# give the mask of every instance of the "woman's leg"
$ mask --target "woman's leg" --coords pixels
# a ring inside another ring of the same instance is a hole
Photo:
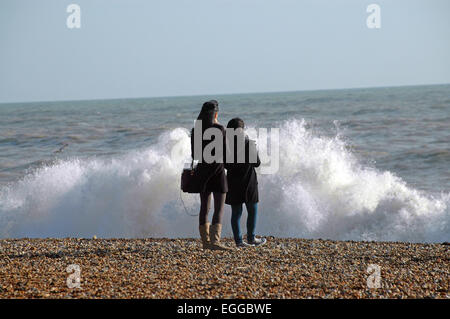
[[[226,193],[213,192],[214,202],[214,213],[212,221],[212,224],[221,224],[224,209],[224,205],[226,196]]]
[[[214,192],[214,213],[211,226],[210,227],[210,248],[214,250],[230,250],[226,247],[220,244],[220,240],[222,228],[221,220],[222,220],[223,211],[226,195],[226,193],[222,193]]]
[[[200,208],[199,219],[199,231],[201,240],[203,245],[203,249],[211,248],[210,247],[210,224],[207,222],[208,218],[208,214],[210,207],[210,205],[211,193],[200,193],[201,204]]]
[[[243,209],[242,204],[238,204],[236,205],[232,205],[232,209],[231,224],[235,242],[237,244],[242,243],[242,237],[240,227],[240,220],[242,215],[242,211]]]
[[[199,220],[199,225],[203,225],[206,224],[207,220],[208,214],[210,207],[211,192],[203,192],[205,193],[200,193],[200,197],[201,203],[200,207]]]
[[[257,217],[257,203],[246,203],[247,213],[248,211],[247,226],[247,240],[248,242],[252,242],[254,240],[255,236],[255,232]]]

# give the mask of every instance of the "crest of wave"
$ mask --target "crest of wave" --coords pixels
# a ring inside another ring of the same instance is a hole
[[[90,158],[73,158],[42,167],[24,176],[21,180],[0,188],[0,237],[105,237],[197,237],[197,218],[186,215],[180,201],[180,174],[184,164],[190,157],[190,143],[188,129],[178,128],[161,135],[156,143],[148,148],[108,159]],[[356,157],[346,149],[345,144],[339,137],[331,138],[319,136],[306,129],[304,121],[290,120],[280,126],[280,164],[278,173],[270,175],[259,175],[260,211],[257,229],[259,234],[289,237],[426,242],[449,241],[449,194],[431,195],[411,188],[392,173],[362,166]],[[199,205],[197,195],[182,194],[189,213],[197,213]],[[229,224],[230,210],[227,205],[223,222],[225,236],[232,236]]]
[[[42,167],[27,175],[21,180],[0,189],[0,237],[90,237],[94,235],[101,237],[181,236],[193,233],[196,225],[186,214],[182,214],[179,199],[179,191],[180,173],[186,158],[190,151],[190,147],[187,130],[179,128],[161,135],[157,143],[145,150],[135,151],[123,156],[117,156],[108,160],[93,158],[84,159],[76,158],[57,162],[52,165]],[[194,198],[188,197],[187,202],[193,207]]]
[[[316,136],[306,129],[304,121],[292,120],[283,124],[280,130],[280,166],[277,174],[259,176],[260,196],[260,218],[258,226],[260,232],[277,236],[290,237],[325,238],[345,240],[369,240],[390,241],[435,242],[449,241],[450,232],[449,223],[450,218],[448,205],[450,198],[450,193],[435,196],[421,192],[410,187],[400,178],[388,171],[380,171],[374,168],[362,166],[356,157],[347,149],[345,144],[338,136],[331,138]]]

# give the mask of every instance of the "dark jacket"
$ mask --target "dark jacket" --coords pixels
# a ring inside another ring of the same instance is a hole
[[[237,148],[238,144],[236,139],[234,145],[234,163],[226,163],[225,166],[227,170],[227,178],[229,190],[226,199],[225,203],[231,205],[246,203],[256,203],[259,201],[258,194],[258,183],[255,168],[256,167],[260,166],[260,160],[256,149],[256,145],[254,141],[250,140],[246,136],[245,141],[245,163],[237,163],[237,156],[238,152]],[[253,158],[256,158],[256,164],[250,155],[253,154]],[[253,160],[253,164],[249,162]]]
[[[196,168],[196,175],[198,176],[199,182],[202,186],[202,192],[215,192],[226,193],[228,192],[228,188],[226,176],[224,168],[224,164],[227,150],[225,130],[223,126],[219,124],[214,124],[211,126],[221,130],[223,138],[223,150],[224,158],[221,163],[214,162],[212,163],[206,163],[203,158],[203,152],[205,147],[214,140],[215,136],[210,140],[202,140],[202,147],[201,162],[199,162]],[[200,158],[194,158],[194,129],[192,129],[191,134],[191,157],[195,160],[200,160]]]

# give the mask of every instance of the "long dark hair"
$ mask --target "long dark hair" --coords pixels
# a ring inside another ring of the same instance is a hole
[[[202,122],[202,126],[203,130],[206,128],[213,126],[215,114],[219,111],[218,102],[215,100],[211,100],[204,103],[200,112],[197,118],[197,120],[203,121]]]

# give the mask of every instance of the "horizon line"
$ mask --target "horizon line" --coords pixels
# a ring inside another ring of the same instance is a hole
[[[225,96],[236,95],[271,94],[290,93],[305,92],[328,91],[353,90],[364,89],[396,88],[407,87],[430,86],[435,86],[450,85],[450,81],[449,83],[416,84],[404,85],[378,86],[367,86],[343,88],[312,89],[300,90],[274,91],[243,92],[227,93],[196,94],[186,95],[153,96],[129,97],[106,98],[78,99],[56,100],[44,100],[28,101],[6,102],[0,102],[0,105],[9,104],[55,103],[60,102],[72,102],[95,101],[129,100],[146,99],[171,98],[182,98],[208,96]]]

